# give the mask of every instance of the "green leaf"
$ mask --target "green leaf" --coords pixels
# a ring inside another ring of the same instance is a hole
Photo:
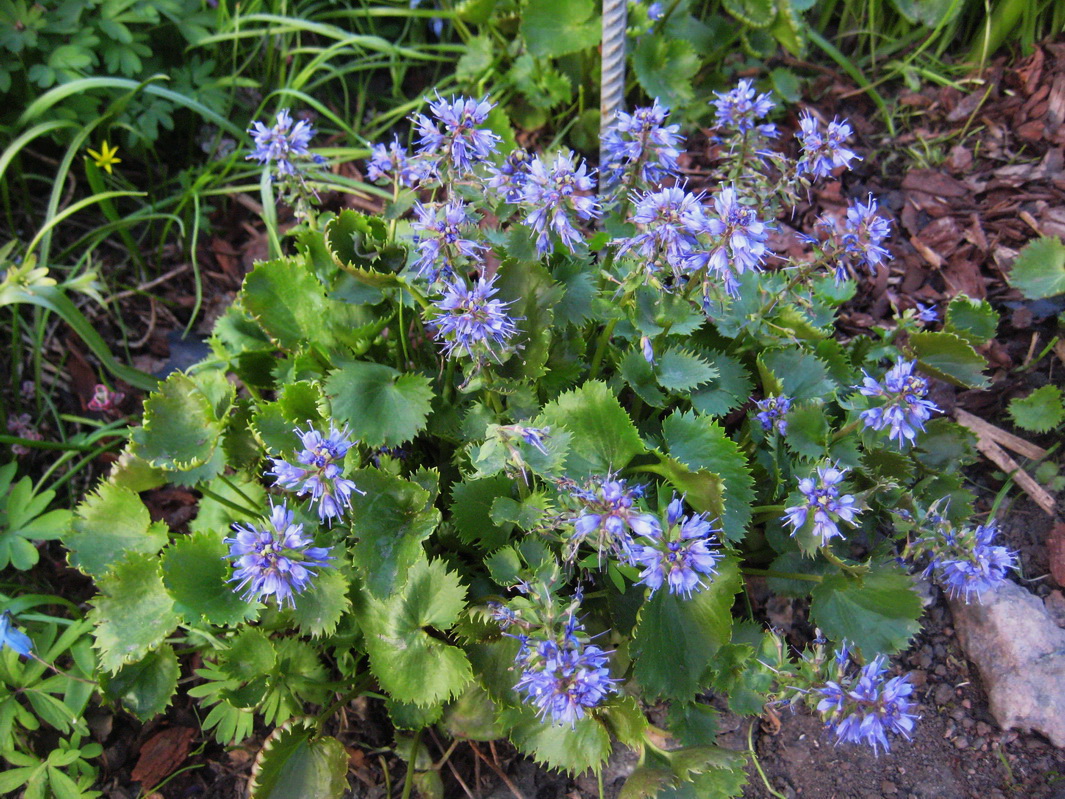
[[[725,537],[731,541],[741,540],[751,516],[751,506],[754,500],[753,483],[746,459],[738,445],[727,436],[724,430],[716,421],[688,412],[676,411],[663,422],[662,437],[670,455],[689,469],[706,472],[719,477],[723,485],[723,495],[711,498],[711,504],[695,505],[697,495],[689,496],[689,503],[699,511],[718,514]]]
[[[918,360],[920,368],[929,375],[966,388],[984,388],[990,383],[983,372],[987,365],[985,359],[975,351],[965,339],[953,333],[922,331],[911,334],[909,342]]]
[[[448,572],[442,560],[428,562],[422,558],[409,569],[406,585],[387,600],[379,600],[368,594],[364,598],[361,619],[366,635],[366,647],[372,671],[382,687],[398,700],[423,706],[434,704],[458,695],[473,677],[470,664],[463,651],[440,640],[437,632],[430,634],[429,627],[444,632],[454,625],[465,606],[465,590],[456,574]]]
[[[222,429],[207,398],[187,375],[175,371],[144,403],[143,427],[132,431],[133,453],[155,467],[173,471],[187,471],[210,461],[221,436]]]
[[[274,672],[277,661],[277,652],[267,635],[256,627],[247,627],[229,641],[229,648],[218,654],[218,664],[227,676],[243,682],[247,682]]]
[[[504,378],[533,380],[543,376],[552,336],[553,306],[562,298],[563,289],[555,284],[551,276],[544,267],[536,263],[527,263],[508,260],[503,263],[498,271],[497,287],[499,291],[499,298],[510,303],[509,313],[518,320],[519,333],[511,343],[517,349],[516,353],[497,369],[497,373]]]
[[[302,258],[282,258],[259,263],[245,278],[240,297],[244,307],[278,346],[291,351],[307,341],[326,347],[333,341],[328,323],[330,303],[326,299],[324,287],[307,266]]]
[[[693,408],[701,413],[712,416],[721,416],[744,404],[751,395],[753,384],[746,369],[737,359],[719,352],[712,351],[703,353],[711,366],[718,373],[707,385],[694,391],[690,398]]]
[[[228,535],[232,522],[248,522],[248,515],[240,512],[214,498],[216,496],[252,511],[266,508],[266,490],[262,483],[246,474],[237,472],[224,478],[216,477],[206,485],[211,495],[205,495],[199,500],[196,518],[189,522],[189,530],[194,533],[203,532]]]
[[[596,6],[593,0],[533,0],[524,7],[521,17],[521,34],[530,53],[537,57],[558,57],[593,47],[599,42],[601,34],[599,19],[595,14]]]
[[[562,395],[544,408],[533,426],[567,430],[572,436],[565,469],[569,475],[576,478],[601,475],[624,468],[634,456],[644,451],[644,446],[632,420],[604,383],[593,381]]]
[[[618,799],[655,799],[666,789],[674,784],[676,778],[671,770],[664,768],[654,768],[641,766],[635,769],[627,778],[618,795]]]
[[[324,230],[324,240],[326,248],[336,264],[344,268],[347,273],[363,284],[377,288],[395,287],[401,285],[396,274],[406,258],[402,247],[387,246],[388,227],[382,219],[346,209],[328,222]]]
[[[93,607],[88,616],[95,626],[95,648],[100,652],[100,668],[115,674],[124,665],[141,659],[165,639],[176,627],[181,619],[174,607],[174,601],[163,586],[160,560],[151,554],[131,553],[113,567],[111,571],[97,579],[97,585],[101,593],[92,600]]]
[[[1062,392],[1056,385],[1048,384],[1037,389],[1024,398],[1015,398],[1010,401],[1008,409],[1010,415],[1017,426],[1027,431],[1038,433],[1045,433],[1061,424],[1065,417],[1065,408],[1062,403]]]
[[[812,590],[811,616],[814,623],[832,640],[838,643],[847,640],[862,650],[863,657],[869,658],[879,653],[893,653],[903,649],[920,628],[917,620],[922,614],[921,599],[914,590],[912,577],[892,567],[878,567],[856,580],[841,574],[827,577]]]
[[[480,741],[493,741],[506,737],[506,730],[497,721],[498,709],[484,688],[474,683],[467,687],[463,694],[448,706],[444,713],[442,726],[450,738]]]
[[[598,771],[611,753],[610,734],[601,721],[592,715],[587,715],[577,721],[573,726],[559,725],[541,721],[529,706],[507,707],[500,715],[501,722],[511,728],[509,738],[519,750],[533,757],[540,764],[575,775],[589,770]]]
[[[177,658],[171,646],[164,644],[137,662],[124,666],[114,676],[102,675],[102,686],[105,694],[111,701],[120,701],[125,709],[142,721],[146,721],[166,710],[176,690],[180,670]]]
[[[314,797],[318,799],[340,799],[348,790],[347,775],[348,755],[343,745],[336,738],[316,736],[316,726],[311,719],[297,719],[288,722],[273,731],[264,744],[254,764],[248,788],[249,799],[292,799],[296,797]]]
[[[72,566],[99,579],[118,561],[128,553],[156,554],[168,541],[168,533],[165,523],[152,524],[148,510],[133,491],[104,482],[78,506],[71,530],[63,540],[70,552],[70,561]]]
[[[366,362],[349,362],[330,374],[326,382],[326,391],[331,401],[334,416],[340,421],[348,424],[353,435],[370,447],[396,446],[411,440],[424,428],[433,394],[429,379],[419,374],[403,373],[384,365]]]
[[[945,330],[959,336],[975,346],[981,345],[994,337],[997,331],[999,315],[986,300],[971,299],[964,295],[959,295],[950,302],[947,308]]]
[[[633,52],[632,59],[633,70],[640,85],[650,97],[659,99],[663,104],[675,109],[693,101],[692,79],[700,68],[700,60],[692,45],[686,41],[657,34],[649,34],[642,37]]]
[[[174,599],[174,608],[188,623],[196,625],[202,618],[215,625],[233,625],[255,615],[255,605],[239,597],[233,583],[229,582],[230,572],[227,547],[218,533],[202,532],[176,539],[162,554],[162,581]]]
[[[1065,293],[1065,246],[1060,238],[1056,237],[1043,237],[1029,243],[1020,251],[1007,277],[1009,284],[1020,291],[1027,299],[1042,299]]]
[[[370,593],[381,598],[390,596],[405,581],[409,567],[424,558],[422,543],[435,529],[440,520],[440,513],[432,504],[430,493],[416,484],[374,469],[363,469],[350,476],[362,494],[353,493],[351,510],[352,532],[359,539],[351,548],[352,557]]]
[[[919,438],[917,444],[912,453],[917,460],[933,472],[949,472],[956,471],[976,461],[976,436],[972,431],[944,417],[939,417],[929,421],[926,425],[925,431]]]
[[[621,376],[625,381],[642,400],[653,407],[661,407],[666,403],[667,397],[658,386],[658,381],[653,367],[644,357],[639,348],[633,348],[628,351],[622,360],[620,367]]]
[[[785,440],[788,446],[799,455],[808,459],[819,459],[824,457],[829,440],[829,426],[824,407],[820,401],[800,406],[793,406],[787,415],[787,425]]]
[[[734,558],[728,557],[719,563],[718,574],[711,579],[707,578],[708,586],[687,599],[663,589],[656,592],[644,605],[640,612],[632,646],[633,655],[636,660],[635,677],[649,695],[689,701],[705,686],[702,678],[707,665],[718,649],[730,640],[732,624],[731,610],[734,597],[742,586],[737,564]]]
[[[892,5],[911,23],[919,23],[929,28],[937,29],[951,21],[960,11],[962,6],[953,0],[892,0]]]
[[[676,348],[671,348],[662,355],[658,364],[657,375],[659,384],[668,391],[675,393],[681,393],[694,388],[709,381],[717,375],[717,371],[696,354]]]
[[[765,352],[759,359],[759,367],[763,372],[763,384],[767,393],[781,393],[789,397],[794,401],[809,400],[830,400],[837,388],[830,376],[828,368],[820,359],[798,348],[788,348]],[[770,391],[764,373],[767,368],[779,380],[782,387],[780,391]]]
[[[292,615],[302,633],[315,638],[330,634],[335,631],[341,618],[352,607],[348,595],[348,580],[339,568],[322,568],[306,590],[299,594],[295,600],[295,608]]]
[[[772,24],[776,16],[777,10],[774,0],[722,0],[722,6],[733,16],[750,27],[759,28],[767,27]]]
[[[490,478],[467,480],[453,486],[451,508],[452,520],[462,540],[469,544],[475,544],[490,552],[508,543],[510,525],[503,525],[493,522],[490,516],[494,502],[500,498],[512,498],[515,486],[514,481],[508,477],[499,475]]]
[[[465,45],[465,51],[458,61],[455,68],[455,78],[462,83],[475,81],[492,66],[494,49],[492,39],[486,35],[479,35],[468,40]]]

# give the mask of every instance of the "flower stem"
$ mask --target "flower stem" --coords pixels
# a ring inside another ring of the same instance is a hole
[[[599,337],[590,367],[589,380],[596,378],[608,344],[617,323],[617,319],[611,319],[604,328]]]

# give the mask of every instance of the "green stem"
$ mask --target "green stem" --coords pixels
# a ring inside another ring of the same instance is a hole
[[[754,725],[752,722],[748,728],[748,732],[747,736],[748,742],[748,749],[750,753],[752,761],[764,784],[768,792],[779,799],[787,799],[784,795],[776,791],[771,785],[756,755],[753,745],[753,733]]]
[[[859,577],[869,570],[867,567],[853,565],[847,563],[833,553],[828,546],[822,546],[820,549],[821,554],[831,563],[836,566],[849,576],[854,577]]]
[[[415,734],[412,741],[407,771],[404,781],[404,785],[401,799],[409,799],[413,788],[413,779],[415,768],[416,757],[421,736],[424,728],[420,728]]]
[[[858,418],[847,424],[833,435],[830,443],[834,443],[852,433],[862,425],[862,420]]]
[[[599,337],[594,355],[591,363],[589,377],[590,380],[596,378],[607,347],[618,320],[613,318],[604,328]]]
[[[251,510],[242,506],[203,487],[197,489],[205,496],[221,504],[250,518],[257,519],[263,514],[258,510]]]

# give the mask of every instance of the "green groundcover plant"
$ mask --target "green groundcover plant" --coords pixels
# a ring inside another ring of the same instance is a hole
[[[329,733],[332,714],[360,694],[384,697],[411,785],[430,797],[444,790],[420,732],[433,726],[454,739],[508,740],[544,765],[574,773],[601,770],[616,741],[641,753],[623,796],[736,796],[744,780],[745,756],[716,746],[715,694],[736,714],[757,715],[768,704],[805,704],[823,716],[838,743],[885,749],[915,728],[913,687],[887,663],[920,628],[916,573],[969,601],[1005,578],[1015,556],[994,543],[994,523],[976,525],[960,469],[973,459],[973,441],[929,398],[934,379],[974,388],[986,384],[976,347],[994,333],[995,314],[986,303],[958,297],[944,309],[909,309],[892,326],[844,343],[833,334],[836,311],[886,260],[890,226],[870,196],[817,223],[800,260],[770,250],[771,228],[811,186],[854,163],[848,123],[801,114],[796,158],[787,157],[771,115],[775,101],[745,81],[713,101],[719,149],[709,192],[691,192],[677,176],[682,137],[658,103],[615,119],[598,175],[570,151],[533,154],[501,143],[512,132],[487,128],[491,100],[436,96],[413,119],[414,153],[395,140],[375,147],[366,174],[393,194],[381,215],[318,211],[313,126],[286,109],[250,130],[266,198],[284,197],[302,221],[284,236],[271,229],[279,255],[256,265],[210,339],[211,357],[164,380],[145,402],[143,422],[111,472],[77,508],[63,539],[71,565],[92,578],[98,591],[72,645],[78,673],[97,676],[101,695],[145,720],[165,710],[178,689],[182,656],[199,655],[189,693],[200,705],[204,729],[227,745],[272,728],[253,773],[252,796],[340,796],[346,788],[347,752]],[[19,662],[56,664],[54,620],[4,616],[0,718],[4,755],[16,765],[33,720],[12,685]],[[763,577],[779,595],[808,598],[820,638],[800,653],[755,620],[744,577]],[[202,498],[187,531],[152,520],[138,493],[168,484],[194,489]]]

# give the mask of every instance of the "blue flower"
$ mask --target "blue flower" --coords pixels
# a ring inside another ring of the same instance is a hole
[[[650,21],[655,22],[663,18],[665,14],[662,2],[651,2],[647,8],[647,14]]]
[[[575,214],[581,221],[596,218],[601,214],[595,197],[581,193],[594,191],[595,182],[588,173],[586,164],[575,165],[572,154],[565,152],[559,152],[549,166],[539,155],[533,158],[523,191],[523,203],[529,211],[525,221],[538,235],[536,244],[538,253],[545,256],[551,249],[550,231],[554,231],[572,253],[580,239],[580,232],[573,224],[570,214]]]
[[[320,163],[325,160],[311,156],[308,147],[310,140],[315,134],[314,128],[304,119],[294,124],[290,113],[286,108],[277,113],[275,124],[268,128],[264,123],[256,121],[248,131],[257,146],[246,158],[258,160],[262,165],[275,164],[278,174],[293,176],[298,174],[300,170],[295,162],[306,157]]]
[[[250,525],[234,524],[235,537],[223,539],[230,547],[229,558],[235,559],[235,571],[230,581],[237,583],[236,591],[244,590],[243,599],[250,601],[264,601],[272,594],[280,607],[287,602],[294,608],[294,595],[304,591],[316,575],[315,568],[327,567],[332,559],[329,548],[311,546],[312,540],[303,534],[303,524],[293,524],[293,514],[283,505],[271,506],[271,514],[264,527]]]
[[[493,165],[488,166],[489,177],[485,184],[487,188],[493,190],[501,200],[513,204],[519,203],[522,199],[532,157],[524,148],[517,148],[508,155],[501,166],[497,167]]]
[[[501,363],[510,341],[517,332],[515,321],[508,313],[509,303],[492,297],[499,291],[494,286],[495,276],[489,279],[479,278],[469,289],[465,284],[456,282],[446,286],[443,297],[433,303],[439,312],[432,320],[447,357],[463,352],[475,361],[482,362],[488,357]]]
[[[939,315],[935,305],[927,306],[917,301],[916,306],[916,318],[923,323],[928,324],[938,321]]]
[[[766,432],[774,428],[779,434],[784,435],[787,429],[787,421],[785,417],[789,413],[791,406],[791,399],[785,396],[772,396],[755,402],[759,412],[756,417]]]
[[[870,193],[867,203],[857,202],[849,207],[844,225],[844,246],[848,254],[867,267],[874,274],[878,264],[882,263],[888,255],[887,249],[880,244],[890,235],[890,221],[877,214],[877,204]]]
[[[367,177],[374,182],[395,181],[398,185],[409,188],[416,188],[426,176],[425,165],[410,158],[406,148],[399,143],[398,136],[389,145],[381,144],[374,145],[367,167]]]
[[[452,170],[461,175],[469,173],[474,165],[489,160],[501,138],[489,130],[481,129],[494,105],[484,98],[480,101],[463,97],[456,97],[446,100],[437,95],[436,99],[428,104],[433,120],[420,114],[415,117],[415,125],[419,135],[419,153],[427,156],[434,165],[439,167],[444,160]]]
[[[724,93],[714,93],[718,99],[710,102],[716,109],[716,126],[735,129],[742,134],[755,130],[765,137],[774,137],[778,134],[774,124],[757,124],[776,106],[769,92],[757,95],[751,79],[742,79],[736,88]]]
[[[298,466],[278,458],[270,459],[274,469],[266,473],[276,477],[278,486],[294,492],[299,496],[310,494],[312,501],[318,503],[319,518],[323,523],[342,516],[345,510],[350,507],[352,492],[365,493],[356,488],[355,483],[341,476],[344,457],[352,445],[347,428],[339,430],[331,423],[328,435],[324,435],[312,427],[305,431],[295,430],[304,447],[297,455]]]
[[[544,440],[550,436],[550,427],[540,428],[536,428],[520,426],[515,426],[517,431],[525,442],[545,455],[549,454],[544,445]]]
[[[758,219],[755,210],[740,203],[735,187],[726,187],[715,196],[713,202],[716,215],[709,215],[701,219],[692,214],[690,225],[697,226],[710,236],[710,250],[690,253],[686,262],[687,268],[693,272],[705,269],[716,274],[722,281],[726,291],[733,296],[739,292],[736,277],[748,271],[760,271],[767,251],[765,243],[767,238],[766,226]]]
[[[630,171],[645,183],[655,183],[678,172],[679,145],[684,141],[679,134],[679,125],[665,125],[670,110],[659,105],[656,98],[651,107],[638,108],[631,114],[618,110],[614,123],[604,135],[603,143],[607,161],[603,171],[615,179]]]
[[[627,239],[620,239],[619,256],[633,250],[644,258],[648,270],[654,270],[662,257],[677,274],[683,269],[687,258],[698,244],[696,235],[705,225],[701,203],[701,195],[693,195],[678,187],[670,187],[638,196],[632,217],[632,221],[643,227],[643,231]]]
[[[925,399],[928,391],[927,379],[914,374],[916,362],[900,360],[885,374],[882,384],[866,373],[862,386],[858,387],[862,395],[884,399],[883,405],[863,411],[859,416],[868,428],[879,431],[889,428],[889,439],[896,439],[900,448],[904,447],[904,439],[911,444],[914,440],[917,432],[924,430],[924,422],[928,420],[933,412],[941,410],[932,402]]]
[[[918,703],[910,699],[914,687],[909,681],[909,675],[885,679],[887,672],[885,656],[881,655],[862,668],[855,678],[841,678],[840,682],[830,681],[816,690],[822,697],[817,707],[827,727],[836,732],[836,743],[863,743],[871,747],[876,754],[881,747],[886,751],[891,750],[888,734],[899,735],[909,740],[918,717],[915,712]]]
[[[934,574],[952,598],[961,597],[968,604],[974,595],[979,600],[985,590],[992,590],[1007,580],[1007,572],[1017,566],[1017,556],[1014,551],[991,543],[997,534],[995,522],[954,532],[947,523],[940,521],[931,539],[924,539],[920,542],[933,553],[931,562],[925,571],[925,577]]]
[[[640,582],[648,586],[652,595],[664,584],[668,585],[671,594],[683,594],[686,598],[706,587],[703,577],[711,577],[717,574],[717,565],[722,557],[721,553],[709,548],[715,541],[714,534],[720,532],[706,519],[704,514],[681,517],[682,505],[680,500],[674,499],[667,509],[667,520],[671,528],[659,537],[650,537],[650,543],[634,545],[632,563],[645,569],[640,573]]]
[[[523,671],[515,687],[536,710],[538,717],[558,725],[574,725],[590,709],[598,705],[611,693],[617,691],[617,679],[611,678],[607,665],[609,653],[597,646],[583,642],[577,634],[584,628],[571,616],[564,633],[557,638],[519,636],[523,644],[515,662]]]
[[[642,494],[642,486],[629,487],[624,479],[609,474],[605,477],[592,479],[583,487],[571,486],[571,495],[581,506],[574,520],[574,529],[571,545],[574,554],[578,545],[587,538],[594,536],[601,555],[606,549],[627,560],[631,560],[633,549],[632,535],[651,537],[661,536],[661,524],[654,515],[640,512],[635,502]]]
[[[463,229],[468,227],[476,221],[468,206],[460,198],[454,198],[441,208],[417,203],[414,209],[416,220],[411,223],[411,228],[424,234],[414,237],[419,254],[413,265],[419,276],[426,275],[431,283],[453,277],[463,259],[473,258],[486,249],[484,244],[464,237]]]
[[[30,638],[16,627],[9,611],[4,611],[0,616],[0,651],[8,647],[21,656],[28,657],[32,650],[33,645]]]
[[[798,487],[805,500],[803,504],[786,508],[783,520],[792,527],[792,537],[805,527],[810,518],[813,522],[813,533],[820,538],[822,546],[828,545],[832,538],[843,536],[837,523],[844,521],[851,524],[860,511],[854,505],[854,497],[850,495],[840,495],[839,486],[848,470],[831,466],[817,468],[818,479],[804,478],[799,480]]]
[[[859,157],[843,145],[853,132],[848,122],[835,120],[828,124],[826,132],[822,133],[817,120],[807,111],[800,118],[800,130],[797,135],[802,147],[802,154],[797,165],[797,175],[810,174],[814,179],[829,177],[834,169],[840,167],[849,167],[851,161]]]

